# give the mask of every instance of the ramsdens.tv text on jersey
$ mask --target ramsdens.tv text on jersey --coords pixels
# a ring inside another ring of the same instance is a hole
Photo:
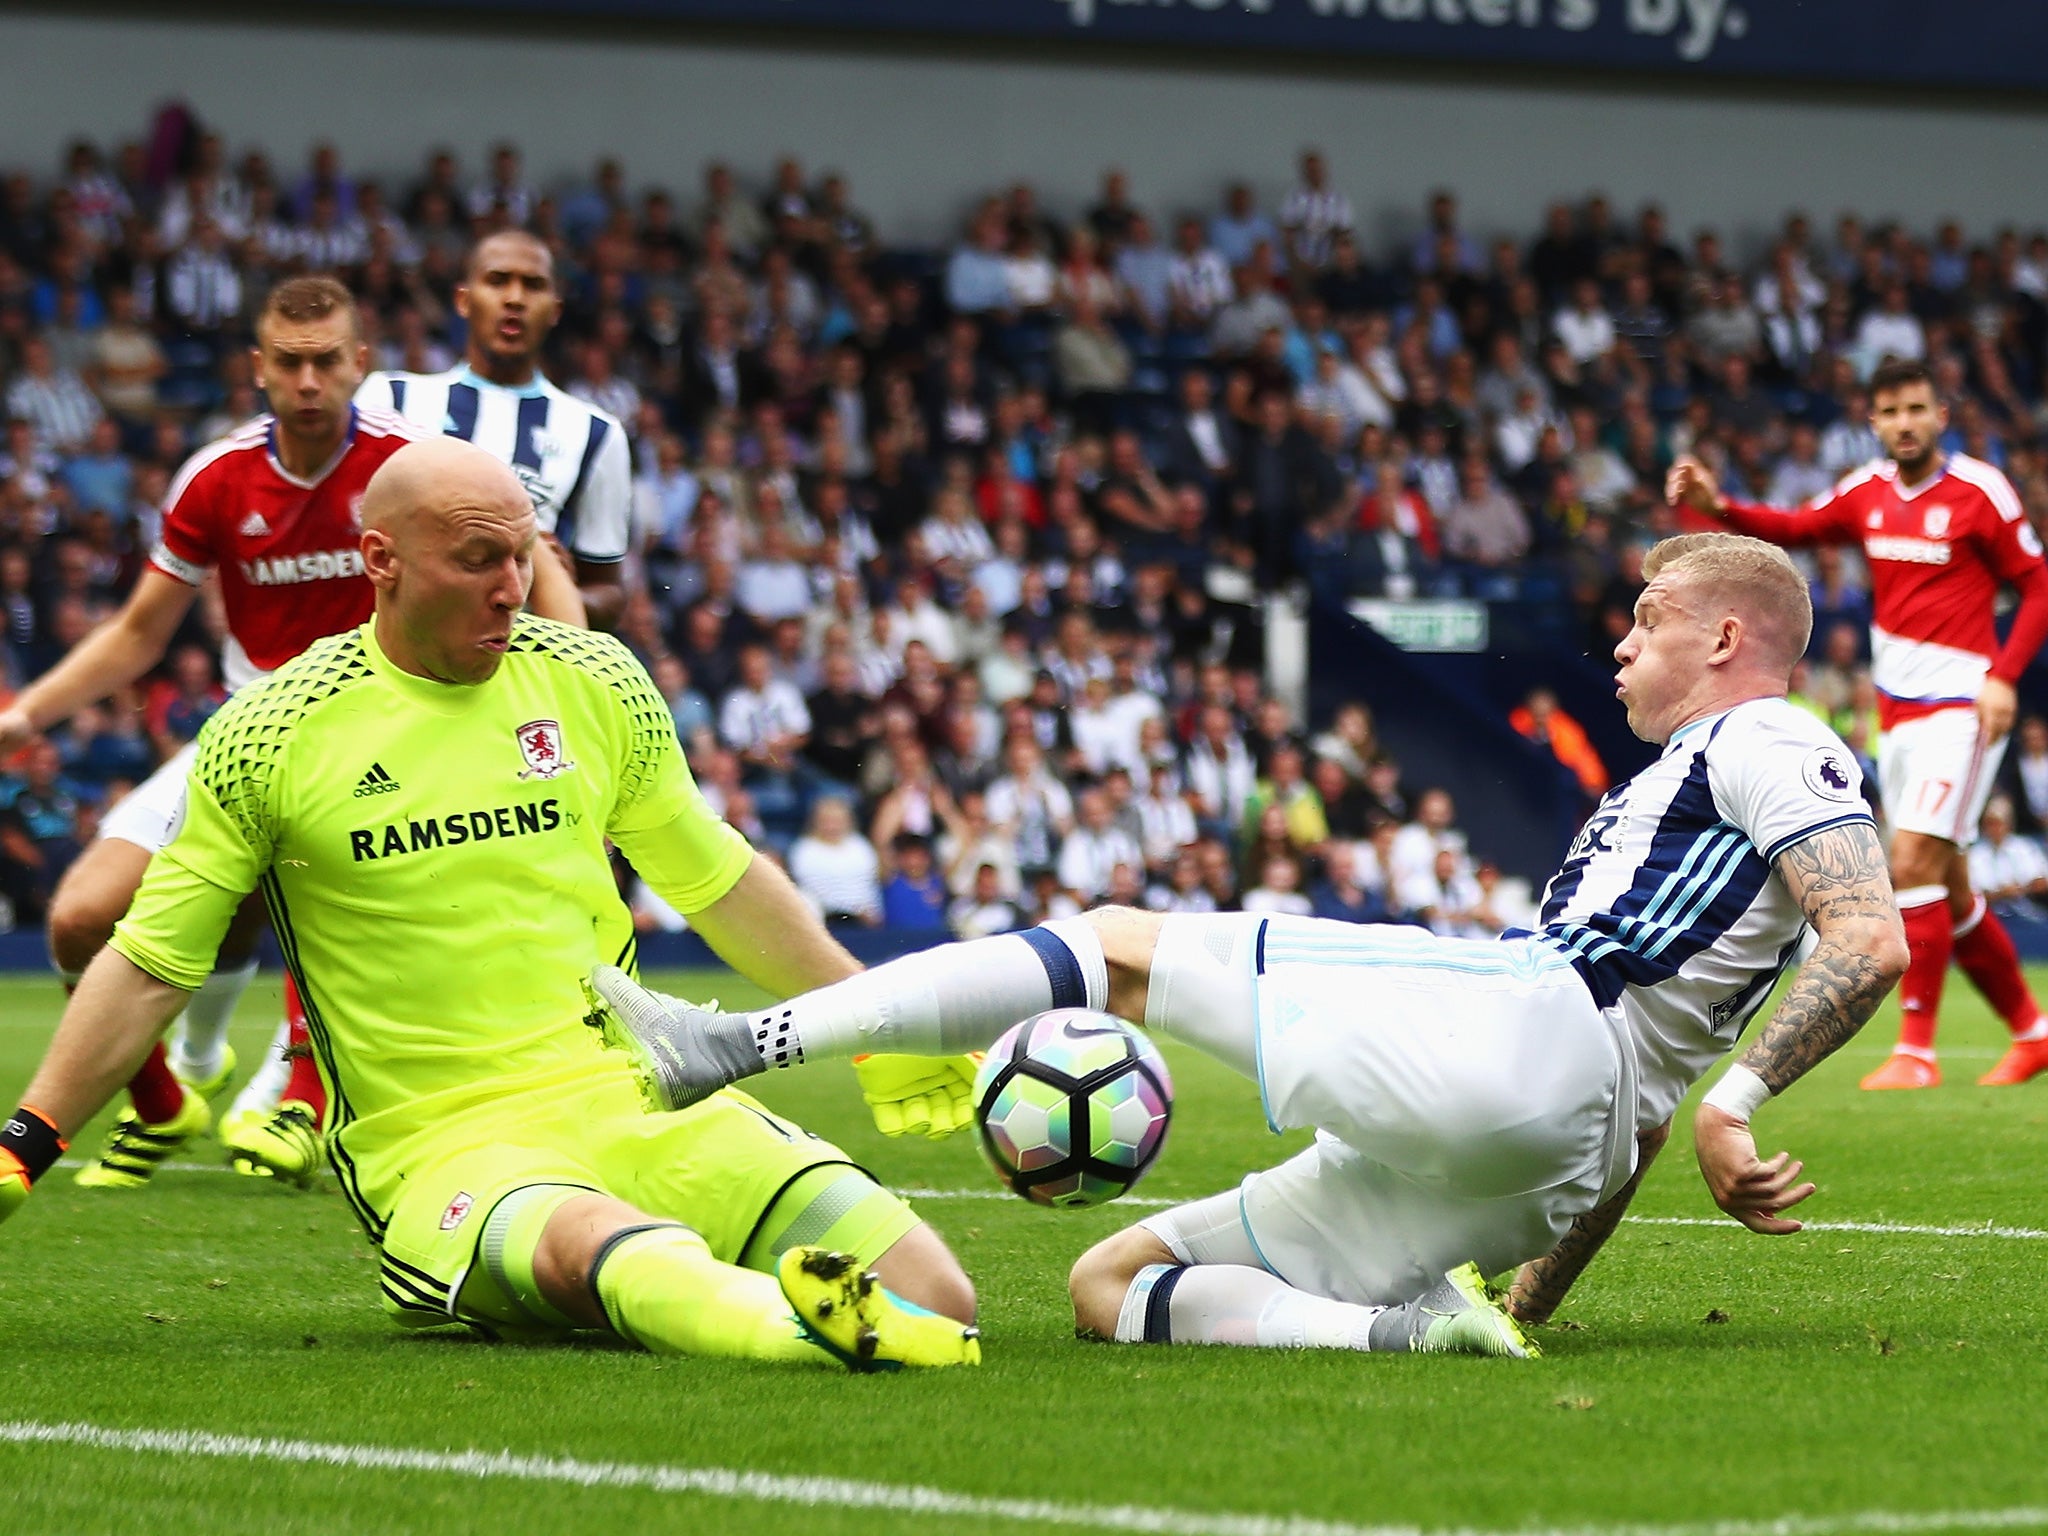
[[[558,799],[549,798],[539,802],[452,813],[441,817],[387,823],[380,829],[356,829],[349,833],[353,861],[362,862],[430,849],[552,831],[562,823]]]

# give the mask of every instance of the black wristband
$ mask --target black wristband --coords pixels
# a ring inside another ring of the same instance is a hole
[[[23,1105],[0,1128],[0,1148],[14,1155],[27,1170],[31,1185],[54,1165],[67,1145],[58,1135],[54,1126],[37,1111]]]

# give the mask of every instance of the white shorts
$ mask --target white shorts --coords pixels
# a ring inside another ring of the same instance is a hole
[[[1618,1022],[1603,1015],[1566,959],[1539,941],[1446,940],[1422,930],[1273,917],[1252,949],[1260,1090],[1274,1128],[1315,1127],[1316,1143],[1277,1168],[1248,1176],[1240,1190],[1144,1222],[1185,1262],[1257,1263],[1301,1290],[1366,1305],[1407,1301],[1466,1260],[1492,1274],[1549,1251],[1578,1216],[1621,1187],[1633,1170],[1636,1084],[1633,1054]]]
[[[196,756],[196,743],[187,743],[103,815],[98,836],[130,842],[153,854],[165,846],[175,835],[184,817],[187,775]]]
[[[1880,736],[1877,754],[1882,805],[1891,829],[1940,838],[1967,849],[1973,842],[2007,744],[2007,738],[1984,742],[1975,709],[1961,706],[1902,722]]]

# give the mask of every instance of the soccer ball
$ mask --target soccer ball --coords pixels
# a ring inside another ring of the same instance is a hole
[[[1165,1062],[1151,1041],[1116,1017],[1084,1008],[1060,1008],[1036,1015],[1007,1031],[990,1049],[977,1075],[974,1091],[982,1148],[1005,1186],[1035,1203],[1061,1207],[1086,1206],[1117,1198],[1133,1186],[1155,1160],[1164,1141],[1171,1114],[1172,1084]]]

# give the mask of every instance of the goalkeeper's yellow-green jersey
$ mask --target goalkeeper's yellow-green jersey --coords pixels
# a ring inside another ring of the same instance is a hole
[[[112,945],[143,971],[188,990],[208,975],[227,924],[245,894],[260,887],[300,993],[327,1088],[331,1156],[358,1217],[380,1239],[405,1175],[431,1145],[519,1138],[520,1125],[559,1124],[565,1099],[630,1100],[628,1067],[581,1021],[590,1008],[581,982],[596,961],[631,965],[634,928],[616,887],[604,840],[613,838],[655,890],[684,914],[703,910],[733,888],[752,856],[748,843],[713,813],[689,776],[665,701],[623,644],[605,635],[522,615],[497,673],[479,686],[444,685],[400,670],[378,649],[371,622],[318,643],[263,683],[238,693],[201,733],[182,827],[155,859]]]

